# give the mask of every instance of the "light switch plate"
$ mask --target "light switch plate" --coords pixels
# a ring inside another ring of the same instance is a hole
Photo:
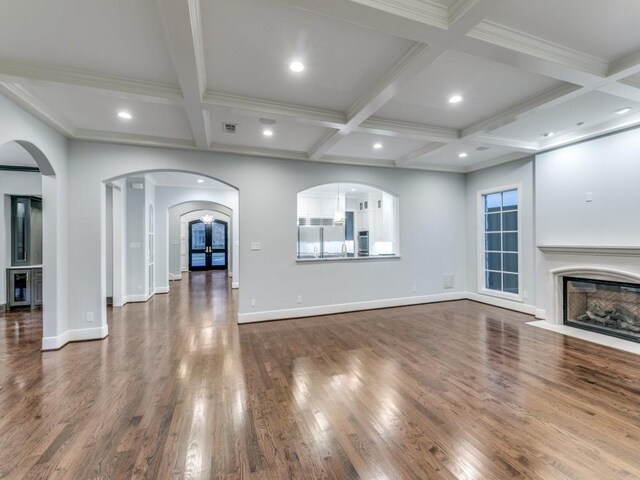
[[[588,202],[593,202],[593,193],[591,192],[587,192],[585,197],[585,201]]]
[[[257,251],[261,250],[261,246],[260,242],[251,242],[250,247],[251,250],[253,251]]]

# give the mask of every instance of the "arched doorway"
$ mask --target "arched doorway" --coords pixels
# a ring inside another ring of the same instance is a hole
[[[42,329],[42,349],[59,349],[67,340],[65,319],[60,318],[59,311],[67,302],[61,302],[61,292],[65,287],[60,280],[58,263],[64,260],[60,258],[57,237],[59,224],[57,216],[59,203],[55,173],[51,163],[42,150],[30,141],[18,139],[3,143],[0,148],[0,321],[8,310],[14,313],[13,319],[28,317],[15,315],[21,312],[34,312],[29,317],[35,327]],[[20,328],[19,320],[14,327]]]
[[[108,180],[106,184],[106,222],[104,231],[106,240],[105,278],[107,287],[105,291],[107,298],[112,290],[113,306],[121,306],[127,303],[148,301],[155,294],[169,292],[169,281],[181,279],[180,258],[177,269],[173,268],[181,248],[180,215],[198,209],[216,209],[227,215],[224,245],[206,245],[205,259],[209,258],[213,267],[227,268],[230,275],[235,274],[232,284],[237,287],[237,250],[235,246],[238,236],[238,190],[209,176],[174,170],[151,170],[133,173]],[[211,239],[219,223],[213,222]],[[227,207],[221,203],[230,204],[233,208]]]

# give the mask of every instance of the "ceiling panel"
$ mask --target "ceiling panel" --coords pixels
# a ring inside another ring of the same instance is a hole
[[[343,111],[349,108],[365,91],[373,86],[385,73],[411,46],[411,42],[327,17],[315,15],[300,9],[288,7],[272,0],[203,0],[202,13],[208,88],[214,91],[300,105]],[[306,67],[304,71],[297,74],[290,71],[287,65],[294,60],[302,61]]]
[[[468,127],[493,115],[514,106],[528,98],[557,86],[560,82],[518,70],[512,67],[454,51],[448,51],[414,79],[407,87],[377,112],[376,116],[402,121],[416,122],[434,126],[462,129]],[[463,96],[464,100],[456,104],[449,104],[448,99],[455,94]]]
[[[463,144],[448,144],[433,152],[427,157],[422,160],[414,163],[415,165],[428,166],[428,165],[453,167],[454,168],[467,167],[483,163],[510,154],[515,153],[515,150],[506,147],[486,146],[467,143]],[[458,157],[462,153],[466,153],[468,157],[462,158]]]
[[[490,15],[487,19],[515,29],[608,61],[616,59],[640,49],[640,37],[638,33],[638,19],[640,19],[640,2],[636,0],[515,0],[503,1]]]
[[[113,96],[101,95],[96,91],[87,88],[53,84],[43,85],[34,83],[29,85],[29,91],[33,93],[47,105],[75,127],[84,129],[164,137],[172,139],[192,139],[191,131],[185,111],[182,107],[143,102],[138,100],[122,99]],[[121,120],[117,114],[120,110],[126,110],[134,117],[130,120]]]
[[[545,133],[554,132],[554,136],[558,136],[573,133],[607,121],[619,120],[623,117],[614,113],[615,110],[626,107],[632,108],[629,114],[640,112],[640,104],[615,96],[596,91],[594,91],[554,107],[539,112],[524,116],[520,119],[512,123],[494,131],[490,134],[530,142],[540,141]],[[579,126],[580,121],[585,123]]]
[[[18,143],[11,141],[0,146],[0,166],[13,166],[36,167],[38,166],[32,156],[22,147]]]
[[[154,0],[116,1],[92,0],[66,0],[62,1],[40,0],[3,0],[0,18],[0,58],[38,64],[51,65],[102,74],[177,85],[177,78],[167,49]]]
[[[237,145],[295,151],[308,151],[326,132],[327,128],[297,123],[285,117],[267,116],[271,120],[276,120],[276,124],[266,126],[261,123],[259,118],[234,112],[224,107],[211,107],[213,143],[221,145]],[[226,133],[223,128],[223,123],[230,123],[237,124],[236,133]],[[267,129],[271,130],[274,134],[269,137],[262,134]]]
[[[396,160],[427,145],[429,142],[407,138],[375,135],[363,133],[355,132],[346,136],[337,143],[327,154],[331,155],[368,158],[386,160]],[[374,148],[375,143],[380,143],[383,147],[379,149]]]

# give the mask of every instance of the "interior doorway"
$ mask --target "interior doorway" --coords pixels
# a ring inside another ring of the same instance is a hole
[[[199,219],[189,222],[189,271],[216,270],[226,270],[228,267],[228,223],[221,220],[215,219],[210,215],[206,215]]]

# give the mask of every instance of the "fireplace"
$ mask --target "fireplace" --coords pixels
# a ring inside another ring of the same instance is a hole
[[[640,284],[572,277],[564,276],[563,281],[563,304],[564,324],[570,326],[589,330],[630,340],[640,342]]]

